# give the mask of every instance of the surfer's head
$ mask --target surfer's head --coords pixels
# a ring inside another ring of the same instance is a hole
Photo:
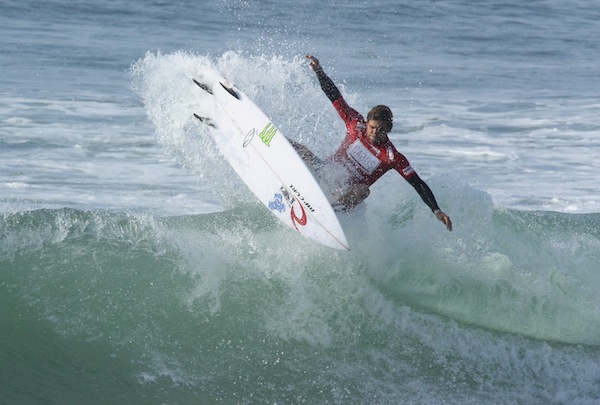
[[[371,120],[380,121],[383,130],[387,132],[391,131],[393,124],[393,116],[392,112],[389,107],[383,105],[379,105],[374,107],[368,112],[367,117],[367,121]]]
[[[380,145],[386,142],[388,139],[387,133],[393,128],[393,116],[389,107],[382,105],[378,105],[370,110],[367,115],[367,137],[372,144],[376,145]]]

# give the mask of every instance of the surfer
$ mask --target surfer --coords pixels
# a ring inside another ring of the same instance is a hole
[[[307,147],[296,142],[292,143],[304,160],[313,166],[328,167],[334,164],[344,167],[347,173],[346,189],[333,205],[336,210],[350,210],[368,197],[370,193],[369,187],[390,169],[395,169],[408,183],[412,185],[425,203],[448,230],[452,231],[452,223],[448,215],[441,211],[431,190],[410,165],[405,156],[398,152],[387,136],[393,125],[393,116],[391,111],[387,106],[379,105],[371,109],[367,115],[366,122],[361,114],[349,106],[332,80],[326,75],[317,58],[312,55],[305,55],[310,61],[310,65],[316,74],[322,89],[346,125],[347,131],[345,139],[335,153],[330,157],[322,161],[311,151]]]

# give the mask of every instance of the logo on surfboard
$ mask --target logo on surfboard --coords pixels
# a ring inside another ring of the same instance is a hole
[[[293,226],[300,233],[298,226],[306,226],[308,219],[304,206],[297,197],[292,196],[286,188],[283,185],[280,189],[280,193],[275,193],[272,200],[268,202],[268,209],[282,213],[286,210],[286,204],[284,204],[284,197],[287,205],[291,207],[290,216]],[[304,201],[308,204],[294,186],[292,184],[289,188]],[[309,205],[306,206],[314,213],[314,209]],[[300,211],[298,216],[297,210],[298,206]]]
[[[268,123],[259,135],[259,137],[265,145],[270,146],[270,143],[275,135],[277,131],[277,129],[272,123]]]
[[[248,146],[253,139],[254,136],[256,132],[256,128],[252,128],[246,135],[244,138],[243,145],[244,148]]]
[[[277,128],[271,123],[268,123],[258,135],[261,140],[265,145],[270,147],[270,143],[274,137],[277,132]],[[254,127],[245,135],[243,142],[243,148],[247,147],[253,139],[257,131]]]
[[[315,210],[311,205],[304,197],[296,188],[292,183],[289,187],[291,191],[295,194],[295,198],[303,202],[306,207],[312,212],[316,211]]]
[[[297,225],[304,226],[307,224],[307,216],[304,208],[302,204],[297,204],[300,206],[301,212],[302,215],[299,218],[296,214],[294,208],[296,206],[292,206],[292,208],[290,212],[291,218],[295,228],[299,233],[300,231]]]
[[[268,202],[268,208],[272,210],[277,211],[281,213],[285,211],[285,205],[283,202],[283,195],[279,193],[275,193],[274,195],[274,199],[273,200]]]

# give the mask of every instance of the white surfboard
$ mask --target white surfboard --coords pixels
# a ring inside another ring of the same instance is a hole
[[[347,239],[336,215],[327,198],[307,166],[287,139],[261,110],[239,89],[224,79],[211,83],[193,79],[200,90],[214,98],[219,110],[212,116],[193,114],[201,121],[207,125],[220,151],[240,177],[258,198],[277,218],[306,237],[333,248],[344,250],[349,250]]]

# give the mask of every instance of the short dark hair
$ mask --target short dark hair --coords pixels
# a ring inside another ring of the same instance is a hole
[[[372,120],[381,121],[389,124],[389,130],[391,130],[393,126],[393,116],[392,112],[388,106],[382,105],[377,105],[370,110],[367,115],[367,121]]]

